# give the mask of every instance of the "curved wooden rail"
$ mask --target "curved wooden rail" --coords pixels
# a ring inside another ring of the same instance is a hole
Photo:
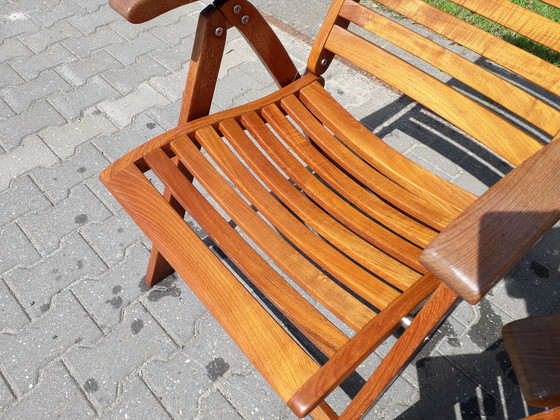
[[[136,24],[148,21],[166,12],[181,6],[194,2],[195,0],[108,0],[111,7],[130,22]]]

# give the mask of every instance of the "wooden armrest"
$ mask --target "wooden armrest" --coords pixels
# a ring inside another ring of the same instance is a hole
[[[178,7],[194,2],[195,0],[109,0],[109,3],[112,8],[132,23],[142,23],[152,19],[166,12]]]
[[[560,134],[557,134],[551,143],[536,153],[492,187],[443,230],[424,250],[420,259],[421,263],[470,304],[476,304],[498,280],[499,281],[560,217]]]

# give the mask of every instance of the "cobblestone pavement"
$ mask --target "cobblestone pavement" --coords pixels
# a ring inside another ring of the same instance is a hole
[[[8,419],[86,419],[294,418],[179,278],[172,276],[150,291],[142,284],[150,244],[99,182],[98,173],[111,162],[141,143],[175,126],[200,3],[191,4],[142,25],[130,25],[110,9],[105,0],[0,0],[0,417]],[[560,227],[554,228],[479,306],[460,305],[369,415],[371,419],[460,418],[503,418],[523,416],[526,412],[500,338],[501,325],[519,317],[560,311],[559,289],[560,271]],[[479,194],[508,168],[490,166],[455,141],[460,135],[419,106],[378,83],[350,71],[343,64],[335,63],[325,78],[332,93],[387,142],[443,176]],[[241,37],[230,36],[213,109],[218,110],[247,102],[273,89],[273,84]],[[327,7],[326,0],[306,1],[301,13],[293,14],[288,3],[258,0],[254,3],[278,18],[275,28],[301,70],[309,50],[308,37],[314,34]],[[385,351],[383,346],[373,357],[374,361]]]

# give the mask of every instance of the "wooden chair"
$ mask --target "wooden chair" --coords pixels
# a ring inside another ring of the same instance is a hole
[[[560,111],[541,98],[394,21],[352,0],[334,0],[313,46],[305,73],[301,78],[282,45],[256,9],[246,1],[219,0],[201,13],[178,127],[144,144],[111,165],[100,175],[103,182],[154,244],[146,282],[151,286],[176,270],[283,400],[300,417],[339,418],[324,399],[412,313],[413,320],[340,418],[358,418],[371,406],[449,312],[460,296],[475,304],[560,217]],[[384,143],[345,110],[324,88],[321,76],[336,55],[374,75],[435,112],[517,168],[479,198],[414,163]],[[560,95],[560,69],[419,0],[378,0],[382,5],[483,56],[551,95]],[[229,27],[237,27],[252,46],[279,85],[279,91],[244,106],[207,116]],[[456,0],[460,4],[559,52],[560,26],[505,0]],[[440,69],[525,121],[528,131],[465,95],[353,32],[372,33]],[[134,23],[147,20],[189,1],[114,0],[113,7]],[[183,219],[186,210],[227,258],[222,261]],[[149,170],[166,186],[161,194],[145,176]],[[546,146],[529,133],[536,131],[554,139]],[[349,337],[341,323],[355,331]],[[559,0],[546,0],[551,5],[560,6]]]

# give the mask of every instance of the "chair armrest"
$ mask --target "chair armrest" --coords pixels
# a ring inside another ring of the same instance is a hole
[[[132,23],[142,23],[152,19],[164,13],[180,6],[194,2],[195,0],[109,0],[109,3],[112,8]]]
[[[470,304],[476,304],[490,289],[495,283],[501,279],[560,217],[560,132],[550,143],[524,162],[492,187],[443,230],[424,250],[420,258],[421,263]]]

